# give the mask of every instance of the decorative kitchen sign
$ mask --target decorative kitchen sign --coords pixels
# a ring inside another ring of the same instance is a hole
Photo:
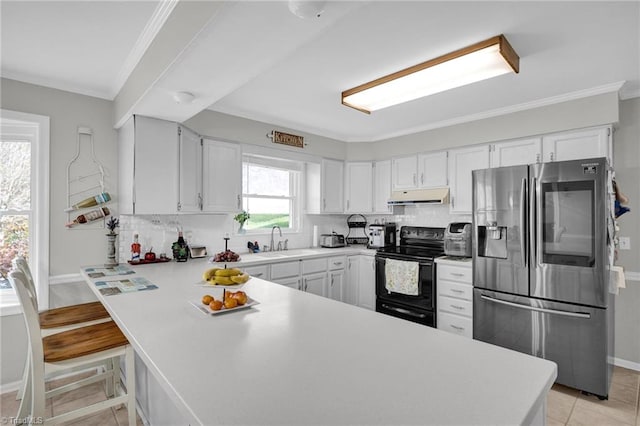
[[[267,135],[270,139],[271,138],[273,143],[276,143],[300,148],[304,148],[304,137],[296,135],[281,132],[273,130],[272,133]]]

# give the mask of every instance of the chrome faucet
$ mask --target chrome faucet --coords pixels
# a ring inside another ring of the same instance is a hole
[[[272,228],[270,245],[269,250],[270,251],[274,251],[274,246],[275,248],[274,241],[274,232],[276,228],[279,230],[280,237],[282,237],[282,233],[281,229],[278,225],[274,225]]]

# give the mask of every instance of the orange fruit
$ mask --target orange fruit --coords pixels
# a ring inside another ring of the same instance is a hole
[[[210,295],[205,295],[204,297],[203,295],[202,302],[203,304],[208,305],[213,301],[216,299]]]
[[[222,309],[223,303],[222,301],[218,300],[214,300],[210,302],[209,307],[214,311],[218,311]]]
[[[238,292],[234,293],[232,297],[238,301],[238,305],[242,305],[246,304],[247,300],[247,296],[245,292],[241,291],[236,291]]]
[[[224,302],[224,304],[225,308],[229,309],[234,308],[238,306],[238,302],[235,298],[229,297]]]

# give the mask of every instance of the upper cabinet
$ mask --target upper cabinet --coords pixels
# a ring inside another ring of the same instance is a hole
[[[573,160],[587,158],[606,157],[612,161],[611,126],[605,127],[601,127],[561,133],[544,136],[542,140],[542,144],[543,162]]]
[[[470,214],[472,211],[472,170],[489,168],[489,145],[483,145],[451,150],[449,152],[449,175],[450,197],[450,213]]]
[[[192,131],[176,123],[145,117],[133,116],[118,132],[119,156],[119,207],[122,214],[130,214],[223,213],[236,211],[241,208],[241,148],[239,144],[205,140]]]
[[[512,141],[508,141],[497,143],[490,145],[490,168],[518,165],[523,165],[541,162],[542,154],[542,141],[541,137],[532,138]]]
[[[175,214],[177,209],[179,179],[178,175],[179,143],[178,127],[177,123],[140,116],[135,116],[130,118],[118,132],[119,158],[119,209],[122,214]]]
[[[425,153],[417,155],[405,157],[397,157],[392,160],[392,187],[393,191],[423,188],[430,188],[447,186],[448,182],[447,163],[447,151],[441,151],[437,152]]]
[[[424,153],[418,155],[418,188],[430,188],[448,186],[448,164],[447,159],[448,155],[447,151],[439,151],[441,152]]]
[[[335,160],[323,159],[320,164],[314,163],[306,163],[306,214],[339,213],[344,213],[344,162]]]
[[[372,212],[373,206],[373,164],[370,162],[347,162],[345,165],[345,172],[346,176],[345,185],[345,213],[368,213]]]
[[[241,191],[242,179],[242,163],[241,148],[239,144],[204,139],[202,149],[203,171],[202,183],[203,187],[203,195],[202,212],[234,212],[242,209],[242,195]]]
[[[387,204],[391,194],[391,160],[383,160],[374,162],[373,174],[374,172],[373,183],[373,212],[380,214],[388,214],[392,213],[392,208]]]
[[[200,212],[202,209],[203,196],[202,198],[202,140],[199,135],[186,128],[178,127],[179,139],[179,198],[177,208],[179,212]]]

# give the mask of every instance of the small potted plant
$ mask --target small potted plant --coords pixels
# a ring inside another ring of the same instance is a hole
[[[119,227],[119,219],[112,216],[106,221],[106,226],[109,231],[106,235],[108,239],[108,246],[107,261],[104,266],[110,267],[118,265],[116,258],[116,253],[115,242],[117,235],[115,231],[116,228]]]
[[[234,218],[234,220],[238,222],[240,225],[238,232],[240,234],[244,233],[245,232],[244,227],[244,223],[250,219],[250,214],[247,212],[243,210],[243,211],[237,214]]]

